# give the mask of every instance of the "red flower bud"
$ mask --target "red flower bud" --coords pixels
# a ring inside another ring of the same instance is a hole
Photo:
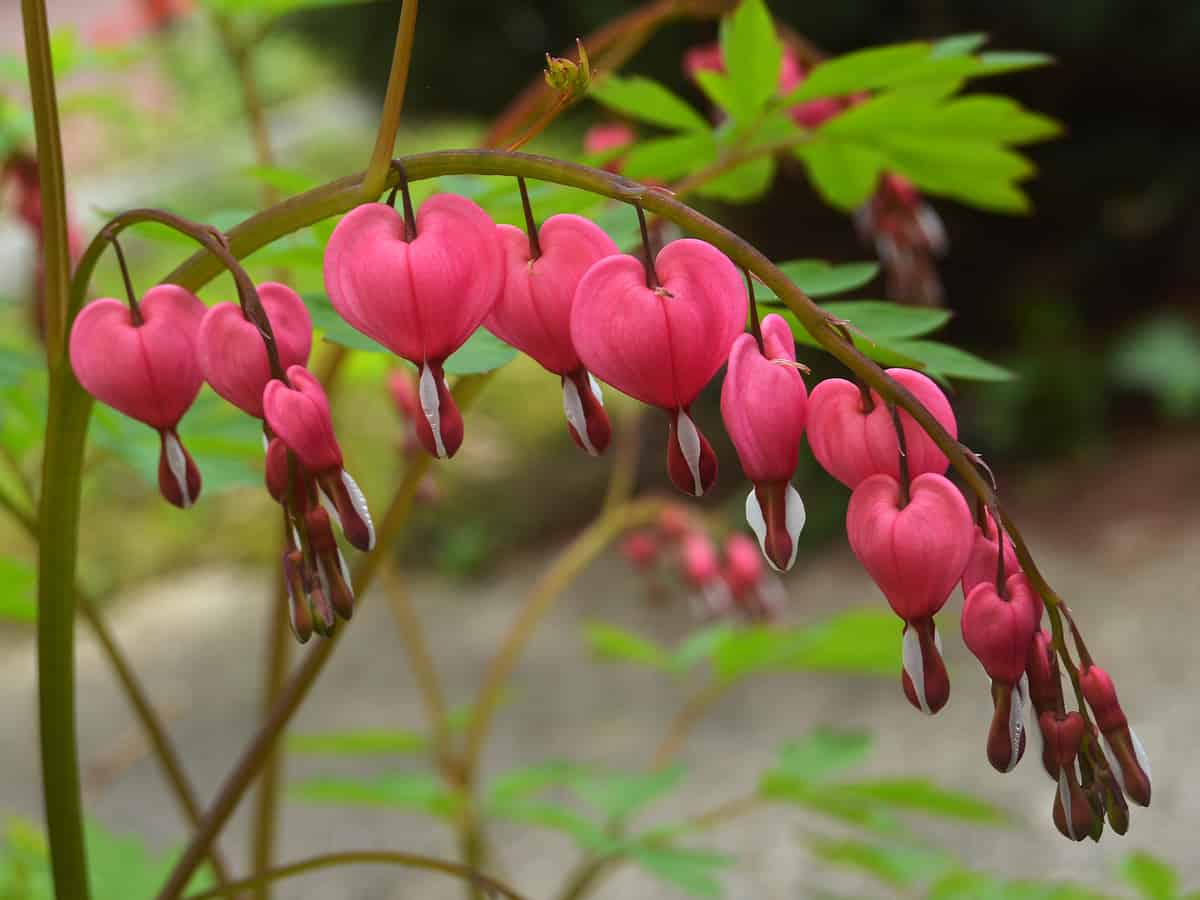
[[[905,623],[902,642],[902,686],[906,697],[914,707],[928,715],[936,714],[949,701],[950,685],[947,671],[941,655],[941,640],[931,616]]]
[[[1151,774],[1148,759],[1140,740],[1130,726],[1118,700],[1112,680],[1104,670],[1093,664],[1080,669],[1080,685],[1085,698],[1092,711],[1101,734],[1100,742],[1108,762],[1126,795],[1134,802],[1149,807],[1151,796]]]

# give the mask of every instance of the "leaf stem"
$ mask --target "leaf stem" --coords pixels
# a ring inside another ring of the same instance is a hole
[[[473,784],[486,737],[504,687],[537,626],[553,607],[563,592],[578,576],[621,532],[652,520],[661,508],[661,500],[644,499],[611,509],[599,517],[560,553],[532,589],[486,672],[467,727],[463,762],[466,784]]]
[[[187,900],[210,900],[221,897],[230,897],[238,891],[260,887],[264,884],[319,870],[348,865],[375,864],[400,866],[443,873],[479,886],[491,894],[514,900],[525,900],[522,895],[503,883],[463,865],[431,857],[407,853],[383,851],[347,851],[324,854],[282,866],[223,887],[218,887],[188,896]]]
[[[670,723],[664,736],[653,757],[653,766],[656,770],[665,767],[681,749],[694,728],[705,714],[724,694],[728,687],[728,683],[714,680],[708,683],[685,703]]]
[[[362,184],[362,197],[368,201],[378,197],[384,189],[393,154],[405,96],[415,34],[415,27],[418,10],[418,0],[403,0],[398,26],[391,67],[375,145]]]

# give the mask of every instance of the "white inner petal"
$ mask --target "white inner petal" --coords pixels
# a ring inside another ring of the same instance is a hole
[[[933,627],[933,637],[934,645],[939,654],[944,653],[942,638],[941,633],[937,631],[935,624]]]
[[[1127,793],[1125,786],[1125,781],[1122,769],[1111,747],[1107,737],[1101,734],[1100,743],[1107,763],[1118,783],[1123,793]]]
[[[431,428],[435,444],[436,455],[440,458],[446,458],[446,454],[440,431],[440,403],[435,378],[430,368],[426,365],[422,365],[419,381],[419,398],[423,413]]]
[[[336,550],[339,568],[344,582],[351,595],[353,595],[353,587],[349,568],[343,555],[339,549]]]
[[[591,390],[598,403],[603,407],[604,403],[600,384],[591,373],[588,373],[588,378]]]
[[[368,551],[375,547],[375,532],[369,509],[363,493],[353,478],[343,469],[341,475],[342,483],[358,516],[366,526],[368,533]],[[440,448],[440,436],[438,440]]]
[[[189,492],[187,480],[187,463],[186,456],[178,440],[174,434],[169,433],[164,436],[164,443],[168,467],[178,486],[182,500],[182,508],[189,508],[193,501]]]
[[[1072,813],[1072,808],[1070,796],[1070,787],[1065,770],[1060,770],[1058,778],[1058,788],[1059,800],[1063,808],[1066,827],[1069,837],[1073,840],[1077,840],[1078,836],[1075,832]]]
[[[791,541],[792,551],[786,568],[790,569],[794,563],[798,552],[798,545],[799,537],[806,523],[806,510],[802,499],[797,490],[789,483],[786,489],[786,502],[785,519],[787,531]]]
[[[1019,690],[1013,690],[1010,702],[1009,728],[1011,748],[1011,757],[1005,772],[1011,772],[1015,767],[1020,759],[1021,737],[1024,729],[1023,716],[1024,702]]]
[[[321,505],[340,530],[342,529],[342,523],[338,512],[335,505],[323,491],[318,491],[318,498]]]
[[[1128,728],[1134,754],[1138,764],[1144,773],[1148,781],[1152,780],[1150,767],[1148,761],[1148,757],[1140,740],[1132,728]]]
[[[578,390],[574,382],[569,378],[563,378],[563,399],[565,416],[587,453],[593,456],[599,455],[591,441],[588,432],[586,418]]]
[[[745,515],[748,524],[757,538],[763,553],[770,565],[775,568],[774,564],[767,555],[765,546],[766,534],[766,522],[758,499],[756,490],[752,488],[747,496],[745,506]]]
[[[926,700],[922,651],[919,637],[914,626],[909,626],[904,632],[902,642],[902,665],[912,684],[917,698],[920,710],[929,715],[933,714]]]
[[[676,427],[676,435],[682,453],[692,475],[694,484],[694,496],[700,496],[704,493],[700,470],[701,444],[699,432],[691,419],[682,409],[677,414]]]

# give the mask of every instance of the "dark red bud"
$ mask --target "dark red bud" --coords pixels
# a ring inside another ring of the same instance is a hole
[[[352,477],[343,470],[322,472],[316,479],[322,490],[335,506],[342,530],[348,542],[357,549],[367,552],[373,549],[375,541],[374,527],[364,495]]]
[[[1038,715],[1058,709],[1061,692],[1061,683],[1055,658],[1055,652],[1051,635],[1044,630],[1040,630],[1034,635],[1026,667],[1030,700]]]
[[[201,475],[193,459],[181,443],[177,434],[173,429],[160,430],[160,457],[158,471],[158,481],[162,496],[175,506],[186,509],[196,502],[201,490]]]
[[[1078,783],[1074,767],[1060,770],[1052,812],[1053,820],[1060,833],[1074,841],[1081,841],[1091,834],[1094,822],[1093,812],[1087,796]]]
[[[673,412],[668,440],[667,457],[668,472],[673,483],[681,492],[694,496],[701,496],[709,490],[717,478],[718,466],[716,455],[708,441],[695,425],[686,409]]]
[[[564,408],[570,435],[575,444],[590,455],[597,456],[604,453],[611,440],[612,428],[599,393],[599,389],[586,370],[581,368],[561,377],[564,394]]]
[[[313,632],[313,618],[307,595],[307,589],[303,575],[304,561],[301,552],[296,548],[283,553],[283,564],[284,581],[289,594],[289,623],[297,640],[302,644],[309,640]]]
[[[1026,744],[1023,703],[1020,691],[1015,689],[1013,685],[997,681],[992,681],[992,692],[994,712],[987,740],[987,754],[989,761],[998,772],[1005,773],[1012,771],[1023,756]]]
[[[418,394],[422,414],[417,417],[414,423],[418,438],[427,452],[438,458],[451,458],[462,444],[464,429],[462,416],[446,383],[442,363],[430,361],[421,367]]]
[[[929,715],[936,714],[949,701],[950,685],[947,671],[939,649],[935,626],[931,617],[906,623],[902,642],[902,685],[906,697],[915,708]]]

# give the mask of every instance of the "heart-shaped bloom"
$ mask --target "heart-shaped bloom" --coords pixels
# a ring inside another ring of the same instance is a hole
[[[817,460],[828,473],[853,490],[866,478],[879,472],[899,479],[899,447],[891,412],[878,394],[870,390],[873,405],[869,413],[864,411],[861,390],[853,383],[843,379],[825,379],[814,388],[808,403],[808,439]],[[911,478],[926,473],[944,474],[949,460],[906,411],[901,410],[899,416],[905,438],[908,470]],[[953,437],[957,437],[957,423],[949,403],[941,389],[928,377],[914,370],[894,368],[885,372],[916,397]]]
[[[1143,806],[1149,806],[1151,797],[1151,772],[1148,759],[1140,740],[1129,724],[1118,699],[1113,681],[1106,671],[1095,665],[1088,663],[1080,667],[1079,679],[1083,694],[1094,715],[1097,727],[1101,734],[1101,745],[1109,765],[1119,782],[1121,788],[1131,801]]]
[[[584,274],[597,260],[620,253],[618,247],[600,227],[578,215],[560,214],[547,219],[538,230],[539,257],[531,258],[529,237],[522,230],[502,224],[496,227],[504,255],[505,277],[500,297],[484,324],[494,334],[531,357],[549,371],[561,376],[568,427],[575,442],[592,456],[603,452],[611,438],[611,428],[600,398],[599,389],[589,377],[574,348],[570,332],[571,312],[576,290]]]
[[[350,325],[416,365],[420,371],[419,392],[426,426],[417,433],[428,452],[443,458],[453,455],[462,441],[461,418],[443,378],[443,363],[482,324],[497,300],[503,280],[504,262],[494,223],[481,208],[466,198],[442,193],[425,200],[415,218],[415,236],[408,235],[403,217],[387,204],[367,203],[348,213],[336,227],[327,246],[324,261],[324,282],[333,307]]]
[[[342,452],[334,434],[331,413],[325,391],[318,380],[304,368],[296,365],[286,371],[287,382],[271,380],[264,389],[263,404],[265,419],[272,432],[293,452],[298,460],[334,504],[347,540],[358,549],[366,551],[373,548],[375,539],[373,526],[364,496],[355,481],[343,468]]]
[[[727,358],[734,340],[744,329],[748,308],[747,294],[739,271],[726,256],[706,242],[683,238],[666,245],[655,259],[654,287],[649,287],[643,262],[630,255],[609,256],[595,263],[580,281],[572,309],[570,334],[579,357],[590,372],[619,390],[643,402],[666,410],[671,417],[667,467],[674,483],[683,491],[700,497],[716,479],[717,457],[690,417],[689,407]]]
[[[961,581],[964,599],[968,596],[976,585],[986,582],[995,582],[998,570],[998,547],[999,543],[997,529],[990,511],[985,511],[983,526],[975,524],[971,553]],[[1021,570],[1011,539],[1004,535],[1004,570],[1006,577]]]
[[[1011,771],[1023,755],[1026,739],[1024,724],[1025,693],[1016,687],[1025,674],[1037,625],[1037,603],[1034,592],[1023,574],[1018,572],[1008,577],[1003,595],[993,581],[984,581],[974,587],[964,603],[961,625],[964,642],[981,663],[992,681],[994,712],[987,743],[988,757],[994,768],[1002,772]]]
[[[744,471],[755,485],[746,500],[746,516],[770,564],[779,571],[787,571],[795,561],[799,538],[806,516],[801,496],[789,482],[796,466],[806,418],[807,390],[796,364],[795,344],[791,329],[781,315],[767,315],[761,322],[762,348],[751,334],[744,334],[735,339],[722,388],[721,410],[726,430],[735,446]]]
[[[217,394],[252,416],[263,418],[262,393],[272,377],[263,338],[256,325],[245,317],[239,305],[227,302],[210,307],[201,322],[198,339],[198,360],[205,379]],[[286,285],[274,281],[258,285],[257,292],[275,338],[277,355],[284,370],[293,365],[306,366],[311,351],[312,322],[304,302],[296,292]]]
[[[889,475],[876,474],[863,481],[852,494],[847,513],[847,533],[852,550],[884,594],[895,613],[907,621],[929,617],[938,612],[961,577],[970,550],[971,522],[970,510],[958,489],[942,475],[927,473],[912,479],[908,503],[903,505],[899,483]]]
[[[94,397],[117,410],[158,430],[162,439],[158,477],[161,494],[172,504],[186,509],[197,499],[201,488],[200,472],[180,441],[175,428],[195,399],[204,381],[196,353],[197,335],[206,308],[196,296],[177,285],[162,284],[148,290],[139,305],[141,322],[135,322],[128,305],[112,298],[93,300],[82,309],[72,327],[69,350],[72,367],[81,385]]]

